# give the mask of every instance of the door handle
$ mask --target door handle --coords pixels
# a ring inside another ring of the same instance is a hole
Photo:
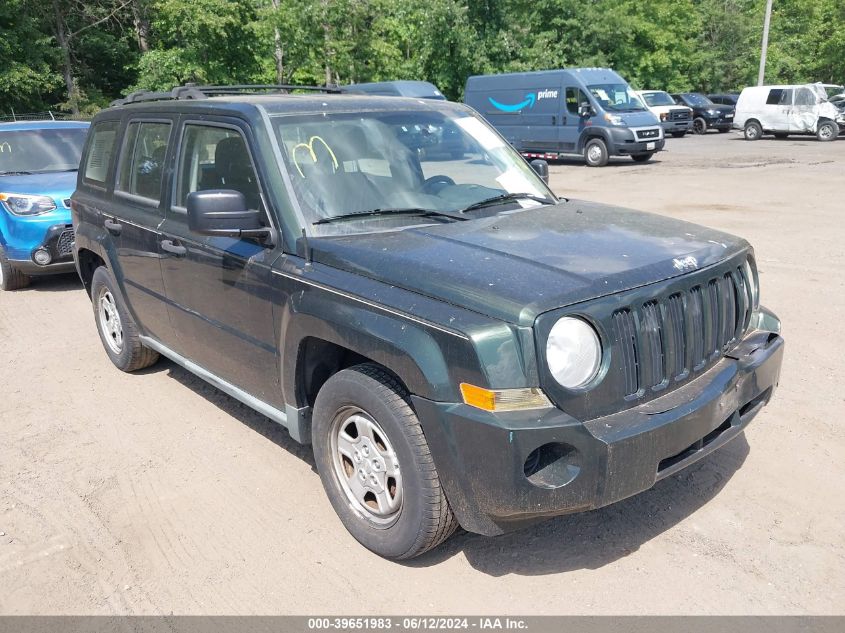
[[[184,256],[187,252],[187,248],[181,245],[177,244],[170,240],[164,240],[160,243],[162,250],[178,256]]]
[[[104,222],[104,226],[108,232],[116,236],[120,235],[122,229],[122,225],[110,219],[106,219]]]

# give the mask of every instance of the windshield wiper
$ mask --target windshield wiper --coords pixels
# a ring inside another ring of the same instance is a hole
[[[8,171],[0,172],[0,176],[19,175],[32,175],[33,172],[29,171],[26,171],[20,170],[18,171]]]
[[[418,215],[424,217],[447,217],[458,220],[466,220],[469,219],[460,215],[446,212],[419,208],[379,208],[367,211],[347,213],[319,219],[313,222],[314,225],[327,224],[335,222],[355,219],[363,217],[368,217],[390,215]]]
[[[529,199],[544,204],[554,204],[549,198],[527,193],[507,193],[487,198],[472,204],[462,209],[461,212],[466,212],[488,206],[496,203],[514,201],[522,199]]]

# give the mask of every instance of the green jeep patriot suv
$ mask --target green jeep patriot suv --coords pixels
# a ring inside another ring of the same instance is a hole
[[[345,526],[362,545],[387,558],[408,559],[435,547],[459,527],[494,536],[549,516],[597,508],[638,493],[720,447],[741,432],[769,400],[778,382],[783,350],[779,320],[759,304],[759,286],[752,248],[740,238],[670,218],[556,197],[545,184],[546,164],[529,165],[470,107],[443,101],[257,87],[182,87],[166,93],[134,93],[94,117],[72,200],[76,263],[107,355],[123,371],[140,370],[163,355],[287,428],[294,439],[311,444],[325,491]]]

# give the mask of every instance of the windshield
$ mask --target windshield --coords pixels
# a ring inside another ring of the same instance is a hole
[[[65,128],[63,129],[44,129],[0,131],[0,174],[25,172],[33,174],[78,169],[83,146],[88,128]]]
[[[615,84],[599,84],[587,86],[591,93],[599,102],[604,109],[609,111],[622,112],[644,111],[646,108],[640,101],[627,84],[623,83]]]
[[[274,124],[297,197],[308,221],[321,233],[366,231],[435,222],[452,222],[477,216],[482,208],[492,213],[555,202],[549,190],[522,158],[496,133],[481,120],[462,111],[409,110],[403,111],[384,111],[307,115],[284,115],[275,117]],[[361,215],[352,222],[332,222],[330,218],[349,218],[350,214]],[[476,209],[467,208],[490,200]],[[502,199],[509,194],[526,194]]]
[[[676,104],[668,93],[660,91],[662,92],[659,92],[644,93],[642,96],[648,106],[672,106]]]
[[[703,95],[695,93],[687,93],[682,96],[688,104],[694,107],[701,107],[706,106],[715,105],[710,99]]]

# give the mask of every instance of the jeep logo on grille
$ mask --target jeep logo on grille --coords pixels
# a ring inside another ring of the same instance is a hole
[[[676,269],[682,272],[688,272],[694,270],[698,268],[698,264],[697,259],[693,256],[685,256],[687,257],[673,259],[673,264]]]

